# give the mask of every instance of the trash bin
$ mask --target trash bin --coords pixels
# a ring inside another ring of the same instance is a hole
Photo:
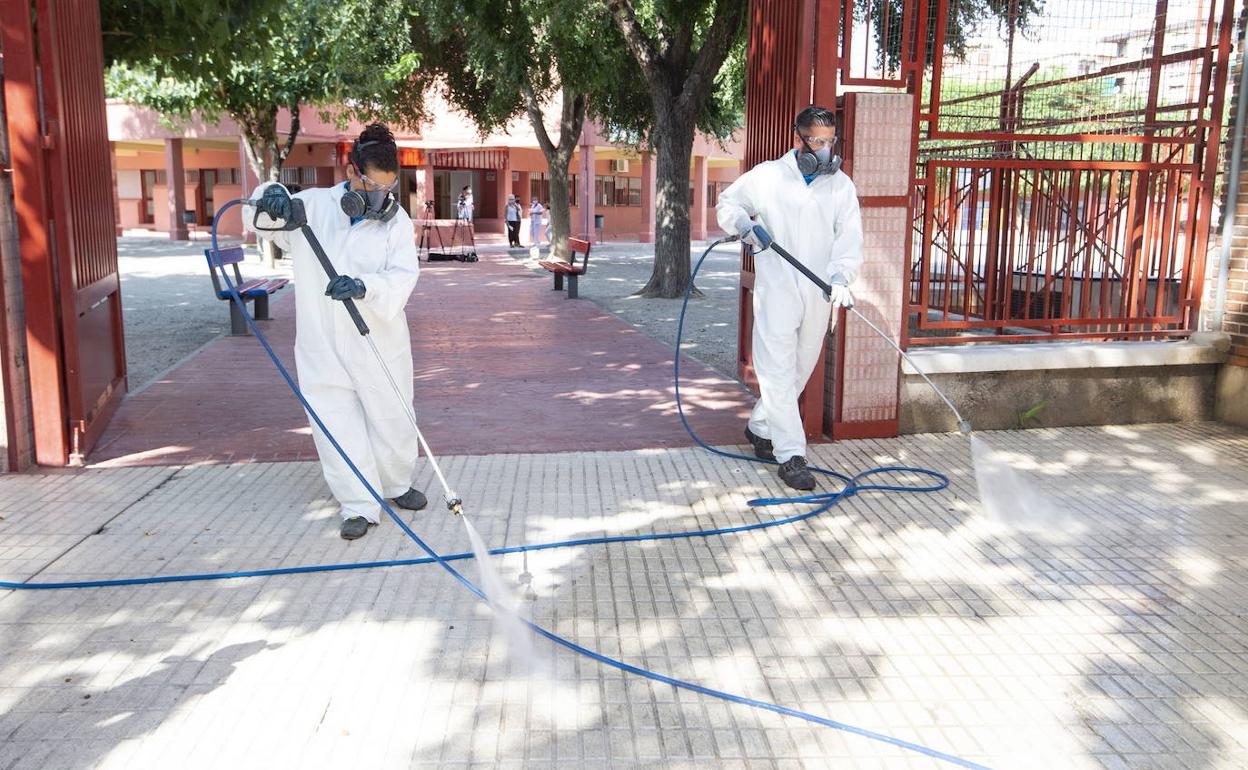
[[[603,239],[603,233],[605,226],[605,215],[599,214],[594,214],[594,224],[598,243],[602,243]]]

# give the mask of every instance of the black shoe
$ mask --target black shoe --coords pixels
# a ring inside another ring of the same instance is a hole
[[[792,457],[780,464],[778,472],[780,477],[789,487],[802,491],[809,491],[815,489],[815,478],[806,468],[806,459],[799,455]]]
[[[394,499],[395,504],[402,508],[417,511],[425,508],[428,503],[427,497],[420,491],[410,487],[407,492],[400,496]]]
[[[374,524],[361,516],[355,516],[345,519],[342,523],[340,530],[340,536],[346,540],[354,540],[362,537],[366,534],[368,528]]]
[[[771,460],[775,459],[774,454],[773,445],[771,440],[762,438],[753,433],[748,427],[745,430],[745,435],[747,439],[753,447],[755,456],[760,459]]]

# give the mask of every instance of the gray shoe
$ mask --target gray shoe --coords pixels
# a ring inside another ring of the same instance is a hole
[[[365,518],[361,516],[356,516],[345,519],[342,523],[340,530],[340,536],[346,540],[354,540],[362,537],[366,534],[369,527],[374,525]]]
[[[801,491],[809,491],[814,489],[816,484],[814,476],[806,467],[806,459],[799,455],[792,457],[780,464],[778,471],[780,477],[789,487]]]
[[[409,488],[409,490],[402,495],[394,499],[395,504],[402,508],[410,510],[417,511],[424,509],[428,503],[427,497],[420,491],[414,488]]]

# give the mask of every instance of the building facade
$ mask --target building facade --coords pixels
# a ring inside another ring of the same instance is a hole
[[[213,124],[195,119],[173,127],[150,110],[111,100],[107,108],[115,177],[118,233],[152,232],[183,240],[208,229],[217,210],[227,201],[242,196],[256,185],[235,123],[227,118]],[[400,150],[400,197],[414,221],[454,218],[457,196],[466,185],[474,192],[477,237],[489,239],[505,233],[503,211],[508,194],[518,195],[526,214],[533,199],[549,204],[551,196],[549,168],[529,122],[519,119],[498,132],[482,137],[468,121],[444,104],[433,104],[429,113],[438,117],[418,132],[395,131]],[[655,162],[650,153],[608,141],[599,128],[587,120],[570,167],[567,195],[571,207],[573,236],[620,241],[652,241],[654,233]],[[353,124],[341,129],[320,119],[314,108],[305,108],[300,116],[301,130],[280,174],[283,182],[304,187],[327,186],[345,180],[346,157],[361,126]],[[713,213],[719,193],[739,175],[742,147],[739,136],[724,144],[700,136],[695,143],[690,171],[691,216],[694,240],[719,233]],[[243,225],[234,209],[222,217],[220,234],[241,237]],[[279,136],[289,129],[289,114],[279,117]],[[522,237],[527,244],[528,227],[522,227]],[[170,179],[182,180],[180,185],[171,188]]]

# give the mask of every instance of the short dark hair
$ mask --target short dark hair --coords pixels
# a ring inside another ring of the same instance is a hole
[[[375,123],[366,127],[354,145],[351,156],[351,162],[359,173],[365,173],[367,169],[397,173],[399,169],[398,153],[393,133],[383,124]]]
[[[801,111],[794,120],[793,130],[805,130],[815,126],[819,126],[837,128],[837,117],[834,111],[821,106],[811,105]]]

